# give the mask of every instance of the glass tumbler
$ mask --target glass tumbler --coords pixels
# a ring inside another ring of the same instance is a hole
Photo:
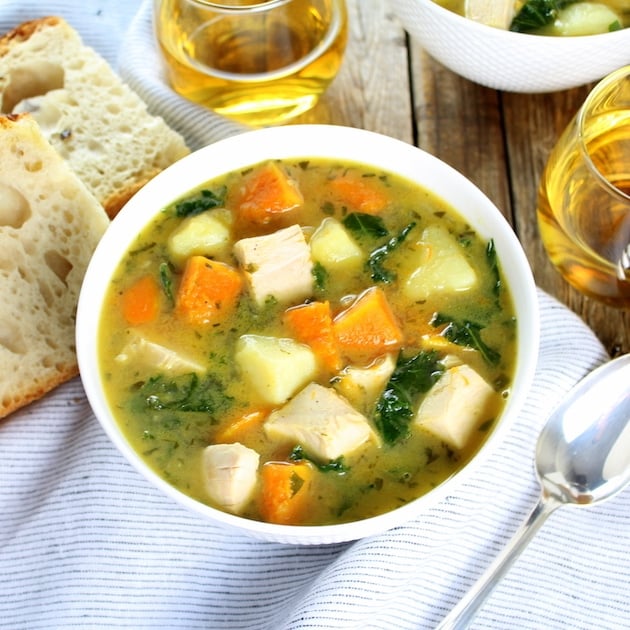
[[[347,38],[347,13],[344,0],[224,0],[217,2],[202,0],[154,0],[154,24],[156,36],[164,58],[168,79],[175,91],[190,100],[240,122],[254,126],[271,125],[286,122],[313,107],[336,75],[341,65]]]
[[[615,307],[630,307],[630,66],[626,66],[609,75],[596,85],[551,152],[540,182],[537,215],[542,241],[552,262],[568,282],[585,295]]]

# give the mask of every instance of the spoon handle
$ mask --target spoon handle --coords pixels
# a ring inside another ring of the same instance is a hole
[[[496,558],[466,594],[437,627],[436,630],[451,630],[467,628],[485,600],[491,593],[500,580],[509,570],[529,542],[540,528],[547,518],[560,503],[541,497],[527,519],[515,533],[510,542]]]

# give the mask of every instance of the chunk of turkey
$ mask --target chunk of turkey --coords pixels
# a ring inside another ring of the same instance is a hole
[[[415,417],[415,423],[438,437],[446,443],[458,450],[465,446],[474,430],[482,423],[496,416],[500,403],[500,396],[476,371],[466,364],[461,364],[447,369],[423,400]]]
[[[209,496],[217,505],[232,513],[240,513],[252,497],[258,478],[259,454],[255,451],[239,443],[231,444],[217,444],[208,446],[204,449],[202,461],[205,486]]]
[[[198,373],[206,373],[206,366],[192,358],[182,354],[165,346],[147,339],[135,331],[131,331],[127,342],[115,359],[118,363],[126,363],[130,362],[148,367],[158,371],[162,371],[172,374],[181,374],[193,372]]]
[[[313,287],[313,264],[311,259],[310,250],[300,226],[294,225],[267,235],[242,239],[234,244],[234,253],[244,272],[250,293],[259,306],[264,305],[267,299],[272,297],[281,303],[298,302],[312,295]]]
[[[325,462],[349,455],[370,440],[377,438],[370,424],[364,415],[355,410],[347,401],[333,390],[315,383],[310,383],[282,408],[271,413],[264,425],[264,429],[269,439],[289,441],[302,446],[308,454]]]
[[[516,4],[514,0],[466,0],[465,5],[465,16],[470,19],[490,26],[508,30],[516,12],[515,7]]]

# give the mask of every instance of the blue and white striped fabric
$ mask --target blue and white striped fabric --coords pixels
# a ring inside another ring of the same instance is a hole
[[[0,423],[0,628],[10,630],[64,628],[195,629],[225,630],[430,629],[448,612],[505,544],[537,500],[538,491],[532,467],[535,440],[548,413],[579,378],[606,359],[605,351],[590,330],[574,314],[540,291],[542,338],[536,378],[519,420],[497,453],[464,485],[417,520],[389,532],[349,544],[303,547],[266,543],[234,535],[186,511],[151,487],[123,458],[105,436],[87,404],[78,378]],[[473,628],[617,630],[630,627],[630,495],[628,491],[600,506],[579,510],[565,507],[554,514],[479,613]],[[162,84],[151,43],[150,2],[59,1],[5,0],[0,6],[0,30],[5,31],[24,20],[48,14],[63,15],[148,101],[153,109],[184,134],[193,148],[239,131],[238,127],[179,99]],[[120,44],[127,25],[124,47],[117,65]]]

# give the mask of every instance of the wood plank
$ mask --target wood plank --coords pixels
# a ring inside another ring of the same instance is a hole
[[[507,174],[499,94],[495,91],[475,84],[455,74],[431,58],[414,42],[410,41],[411,53],[410,57],[417,140],[418,146],[448,163],[478,186],[495,204],[508,219],[512,221],[511,204]]]
[[[297,119],[296,123],[321,123],[345,125],[375,131],[408,142],[413,142],[411,103],[405,35],[396,18],[383,0],[347,0],[349,16],[349,37],[343,64],[338,75],[316,107]]]

